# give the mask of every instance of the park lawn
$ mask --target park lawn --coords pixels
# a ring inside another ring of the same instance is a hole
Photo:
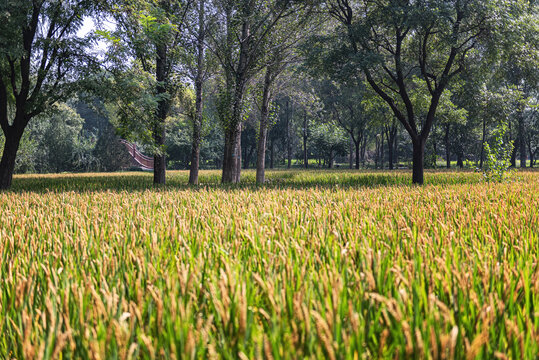
[[[279,171],[268,171],[268,185],[256,187],[252,170],[244,173],[245,184],[220,186],[218,171],[201,171],[201,186],[186,186],[187,172],[169,172],[168,186],[153,188],[149,173],[33,175],[15,176],[13,189],[0,195],[0,358],[31,359],[227,358],[322,359],[403,358],[535,358],[539,352],[539,171],[518,172],[514,182],[499,184],[483,184],[480,173],[468,172],[427,171],[425,187],[410,186],[410,171]]]

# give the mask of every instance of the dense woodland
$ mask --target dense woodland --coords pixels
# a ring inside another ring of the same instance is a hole
[[[241,182],[241,169],[256,168],[256,182],[265,182],[264,169],[281,167],[338,167],[390,169],[411,168],[413,183],[423,183],[423,169],[438,167],[482,168],[486,160],[485,147],[500,132],[506,144],[513,144],[510,163],[515,167],[537,167],[539,143],[538,88],[539,70],[539,4],[532,0],[499,1],[459,0],[329,0],[321,1],[283,0],[126,0],[104,1],[34,0],[30,1],[4,0],[0,5],[0,114],[2,157],[0,164],[0,188],[10,188],[14,172],[114,171],[134,167],[120,137],[136,143],[147,154],[154,157],[154,183],[165,183],[165,169],[190,169],[189,183],[198,184],[198,169],[222,169],[222,182]]]

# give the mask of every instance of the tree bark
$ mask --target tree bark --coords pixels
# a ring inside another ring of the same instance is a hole
[[[413,146],[413,175],[412,180],[413,184],[423,185],[424,181],[424,157],[425,141],[419,137],[412,140]]]
[[[349,145],[349,169],[352,169],[353,167],[354,161],[353,156],[354,158],[354,143],[352,137],[353,136],[350,136]]]
[[[195,102],[195,117],[193,120],[193,132],[191,158],[189,181],[190,184],[198,184],[200,153],[200,149],[203,105],[202,100],[203,83],[204,63],[204,46],[205,30],[204,32],[205,19],[204,8],[205,4],[205,0],[200,0],[199,5],[199,24],[197,43],[197,66],[195,82],[195,91],[196,95]]]
[[[5,134],[5,141],[4,148],[0,162],[0,190],[5,190],[11,187],[12,182],[16,159],[16,155],[19,148],[20,142],[22,135],[22,131],[18,132],[18,131],[13,130]]]
[[[166,180],[166,156],[164,152],[165,136],[165,123],[168,112],[168,100],[165,95],[167,90],[165,84],[166,80],[166,73],[167,51],[166,46],[162,44],[158,44],[156,47],[157,54],[156,61],[156,79],[158,83],[157,88],[157,94],[159,97],[157,108],[157,114],[153,132],[154,145],[157,149],[157,151],[154,155],[154,184],[165,184]]]
[[[263,184],[265,181],[265,166],[266,148],[268,125],[269,110],[270,98],[271,76],[271,69],[267,67],[265,76],[261,108],[261,116],[259,132],[259,136],[257,148],[257,159],[256,182],[259,184]]]
[[[234,170],[234,178],[233,182],[235,183],[239,183],[241,178],[241,172],[242,166],[241,168],[242,156],[241,138],[242,130],[242,125],[240,122],[238,126],[239,130],[236,136],[235,160],[234,165],[233,172]]]
[[[250,49],[250,44],[249,37],[251,24],[249,19],[245,19],[242,25],[242,31],[240,45],[238,64],[237,69],[233,71],[235,75],[233,80],[231,74],[233,70],[227,69],[226,73],[227,77],[226,81],[227,91],[230,91],[232,87],[234,88],[233,97],[231,100],[231,104],[227,104],[230,118],[226,119],[225,130],[225,151],[223,159],[222,183],[235,183],[240,181],[241,175],[241,124],[243,108],[243,99],[248,77]],[[231,50],[234,34],[229,28],[231,21],[230,19],[231,15],[227,12],[227,43]],[[227,63],[232,64],[232,56],[229,52]]]
[[[463,167],[463,157],[462,150],[461,150],[457,152],[457,166],[462,169]]]

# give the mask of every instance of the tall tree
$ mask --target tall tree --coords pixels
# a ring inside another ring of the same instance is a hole
[[[181,1],[163,0],[154,1],[150,0],[119,0],[107,2],[109,12],[114,18],[117,28],[113,31],[99,31],[101,35],[110,41],[108,61],[114,65],[113,72],[119,85],[112,96],[120,106],[121,115],[135,113],[139,111],[131,108],[141,106],[141,101],[131,101],[132,97],[127,96],[127,92],[131,90],[133,97],[145,95],[145,107],[151,114],[144,123],[138,118],[127,116],[119,116],[126,128],[145,135],[149,132],[151,136],[154,155],[154,184],[166,184],[166,159],[165,144],[166,122],[174,98],[181,85],[181,48],[186,15],[190,5],[190,0]],[[137,80],[145,83],[145,94],[137,90],[138,85],[132,86]]]
[[[0,125],[5,136],[5,143],[0,164],[0,189],[6,189],[11,186],[16,157],[23,134],[29,122],[57,102],[67,98],[71,95],[78,77],[90,69],[87,65],[91,58],[87,51],[90,41],[77,35],[85,16],[89,15],[95,5],[95,1],[67,1],[39,0],[28,1],[6,0],[0,4],[0,41],[1,45],[0,56]]]
[[[298,7],[305,6],[302,1],[297,2],[290,0],[279,1],[275,0],[266,1],[256,0],[219,0],[218,5],[220,11],[219,26],[216,32],[212,36],[212,48],[220,62],[224,78],[220,97],[219,112],[225,135],[225,146],[223,159],[222,182],[236,182],[240,181],[241,161],[241,126],[244,113],[244,97],[250,81],[256,73],[265,67],[264,56],[265,45],[270,35],[284,19],[297,13]]]
[[[329,0],[328,5],[331,14],[340,24],[337,35],[343,41],[337,50],[346,58],[346,66],[356,68],[364,73],[367,81],[376,93],[388,104],[396,117],[402,124],[410,136],[413,146],[413,183],[423,184],[424,155],[425,145],[433,125],[441,96],[454,78],[466,68],[470,53],[478,46],[480,39],[488,34],[488,30],[493,24],[497,7],[495,3],[476,0],[451,0],[421,1],[393,0],[373,1],[369,0],[358,3],[347,0]],[[430,98],[426,115],[419,119],[409,94],[415,78],[421,79],[425,84]]]

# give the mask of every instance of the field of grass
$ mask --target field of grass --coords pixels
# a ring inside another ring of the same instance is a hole
[[[515,182],[503,184],[482,184],[480,174],[469,172],[426,172],[426,187],[410,186],[410,172],[306,171],[268,171],[269,185],[260,188],[254,184],[254,172],[244,172],[245,185],[220,186],[218,171],[201,172],[201,187],[186,186],[187,172],[170,172],[167,187],[152,188],[150,173],[16,176],[12,191],[0,193],[0,359],[213,359],[368,359],[373,358],[462,359],[536,359],[539,351],[539,172],[520,172]]]

